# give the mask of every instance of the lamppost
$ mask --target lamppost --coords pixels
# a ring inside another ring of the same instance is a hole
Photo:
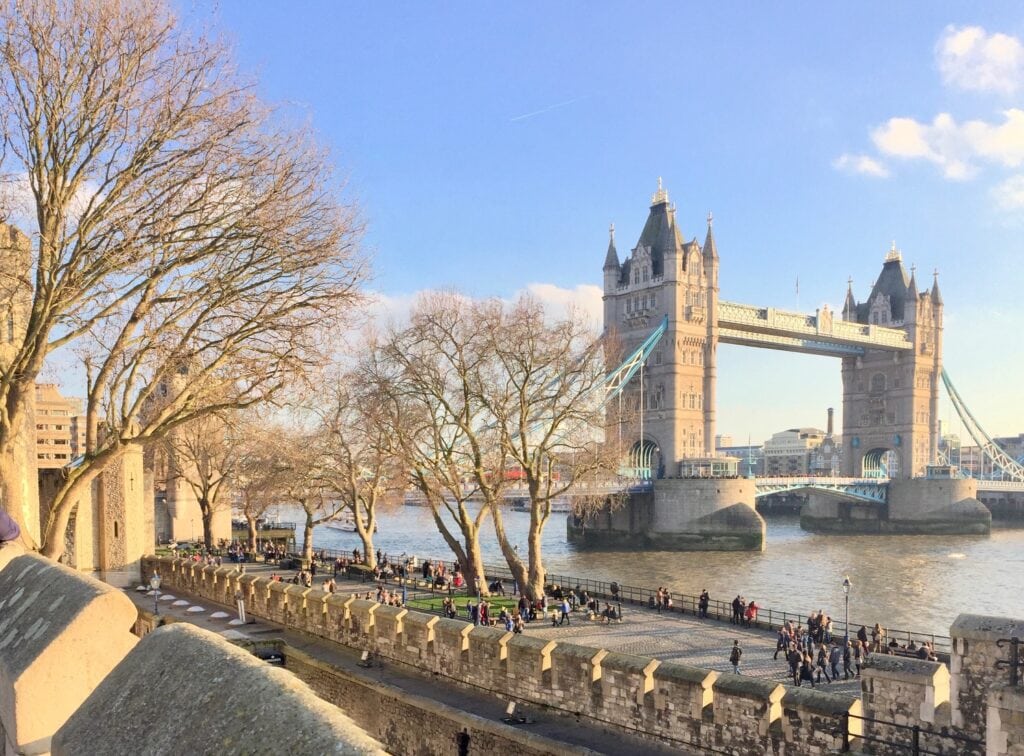
[[[155,614],[159,617],[159,607],[158,603],[159,597],[159,589],[161,585],[161,579],[158,573],[154,572],[150,580],[150,586],[154,593],[154,602]]]
[[[849,642],[849,596],[852,584],[848,576],[845,576],[842,584],[845,597],[845,609],[844,632],[844,644]]]

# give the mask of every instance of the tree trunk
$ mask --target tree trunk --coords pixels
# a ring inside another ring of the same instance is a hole
[[[23,431],[25,412],[20,412],[16,421],[17,427],[5,431],[5,440],[0,451],[0,506],[18,525],[21,531],[20,542],[27,550],[37,550],[40,537],[38,486],[38,474],[34,462],[34,434]]]
[[[491,514],[499,546],[510,570],[521,592],[532,601],[538,600],[542,597],[543,584],[538,588],[537,584],[530,578],[530,573],[508,538],[504,528],[503,519],[499,506],[492,506]],[[533,529],[531,520],[531,539]]]
[[[363,546],[363,552],[365,556],[365,564],[372,569],[377,566],[377,561],[373,541],[372,529],[357,525],[357,531]]]
[[[303,538],[302,559],[307,564],[312,563],[313,547],[313,530],[315,523],[313,515],[307,510],[306,513],[306,518],[303,529]]]
[[[479,595],[485,597],[490,596],[489,585],[486,578],[482,556],[482,550],[479,544],[479,530],[474,528],[472,535],[465,535],[465,560],[460,560],[467,586],[471,589],[476,585],[476,581],[479,577]]]
[[[207,497],[201,497],[198,502],[201,510],[201,514],[203,531],[203,538],[205,547],[208,551],[213,549],[212,523],[213,515],[213,510],[210,502]]]
[[[475,580],[479,576],[481,581],[480,588],[481,596],[490,596],[485,576],[482,559],[482,553],[479,543],[479,529],[473,520],[463,516],[459,517],[459,527],[462,537],[462,543],[454,535],[442,516],[440,505],[435,505],[434,500],[428,497],[434,521],[442,537],[456,557],[465,578],[467,587],[471,590],[475,585]]]
[[[65,481],[57,491],[50,509],[50,515],[43,534],[43,541],[40,551],[43,555],[56,561],[63,555],[66,543],[65,538],[71,513],[81,497],[91,495],[90,487],[94,479],[101,474],[106,464],[116,459],[116,454],[103,464],[99,464],[93,469],[77,477]]]
[[[531,516],[531,524],[528,536],[528,582],[529,590],[528,595],[539,597],[543,593],[546,576],[542,559],[542,539],[543,525]]]
[[[247,513],[245,515],[248,527],[248,549],[252,552],[257,552],[257,539],[258,533],[256,525],[256,518]]]

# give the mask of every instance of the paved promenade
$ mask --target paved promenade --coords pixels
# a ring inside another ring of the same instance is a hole
[[[367,669],[360,666],[360,652],[329,641],[317,639],[265,620],[252,620],[242,627],[229,627],[225,618],[215,619],[211,616],[217,612],[227,612],[229,608],[173,589],[173,597],[189,604],[174,606],[172,601],[160,601],[160,614],[236,639],[242,637],[258,641],[280,639],[293,648],[356,676],[378,682],[402,691],[414,701],[419,700],[428,709],[438,704],[485,719],[500,726],[515,727],[524,731],[565,745],[563,752],[577,754],[613,754],[617,756],[669,756],[674,753],[695,756],[695,751],[660,744],[640,737],[594,725],[580,727],[574,720],[528,704],[518,704],[516,714],[527,718],[527,724],[501,725],[507,701],[492,694],[465,688],[438,677],[425,677],[398,664],[386,663]],[[153,597],[128,589],[126,593],[140,609],[153,612]],[[270,573],[261,567],[246,572]],[[201,613],[189,612],[194,607],[203,608]],[[351,587],[367,587],[365,583],[355,583]]]
[[[526,625],[526,634],[667,661],[676,661],[733,675],[728,656],[734,639],[739,639],[743,652],[741,674],[792,685],[786,662],[772,659],[776,644],[776,632],[761,629],[737,627],[725,621],[697,619],[694,615],[675,612],[660,613],[655,610],[625,604],[623,622],[604,623],[599,621],[588,621],[582,612],[572,613],[570,626],[552,627],[549,621],[536,621]],[[827,692],[855,696],[860,694],[860,680],[842,680],[829,684],[823,678],[820,689]],[[336,580],[338,593],[375,591],[376,583],[345,579],[339,576]],[[262,574],[277,572],[288,578],[295,573],[262,564],[246,564],[246,572]],[[407,597],[431,596],[429,591],[409,588]],[[457,599],[461,619],[465,617],[464,608],[467,598],[462,596]],[[315,577],[315,585],[321,585],[325,575]],[[401,589],[395,585],[388,585],[390,590]]]

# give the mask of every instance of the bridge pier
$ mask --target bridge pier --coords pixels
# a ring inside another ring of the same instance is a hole
[[[977,498],[977,482],[969,479],[938,479],[916,478],[908,480],[893,480],[888,483],[888,502],[872,502],[845,496],[840,492],[812,490],[801,512],[801,527],[812,532],[846,534],[987,535],[991,529],[991,513]]]
[[[760,551],[765,549],[765,523],[754,507],[754,480],[739,478],[717,478],[695,479],[678,478],[654,480],[652,491],[630,494],[626,500],[616,506],[607,504],[587,516],[567,518],[569,541],[585,548],[638,548],[673,551]]]

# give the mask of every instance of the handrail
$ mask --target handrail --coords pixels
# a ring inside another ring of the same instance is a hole
[[[583,578],[547,573],[545,584],[574,589],[578,587],[597,597],[647,607],[650,598],[656,595],[657,589],[617,584],[617,591],[610,590],[612,583]],[[894,639],[908,645],[912,641],[918,644],[927,641],[940,656],[948,656],[953,646],[949,636],[897,628],[885,628],[887,641]],[[764,607],[759,607],[757,614],[757,626],[774,631],[791,619],[798,625],[805,624],[807,612],[795,612]],[[674,607],[661,611],[697,615],[699,596],[669,591]],[[728,621],[732,615],[731,601],[709,599],[708,618],[720,621]],[[858,628],[862,626],[871,629],[874,624],[851,621],[848,628],[841,618],[833,618],[833,637],[855,637]],[[497,577],[510,581],[515,580],[507,565],[484,564],[485,581]],[[352,557],[352,552],[326,548],[313,550],[317,555],[322,554],[332,560]],[[443,558],[427,557],[430,562],[450,564],[454,561],[452,557]],[[426,559],[416,556],[421,564]],[[403,558],[409,556],[404,554],[398,557]]]

